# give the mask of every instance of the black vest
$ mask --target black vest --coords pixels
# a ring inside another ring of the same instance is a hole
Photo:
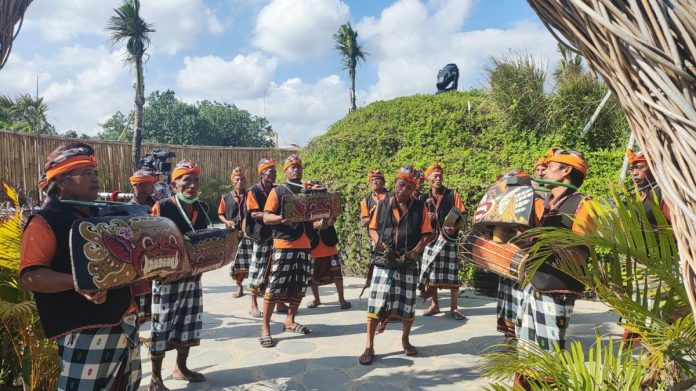
[[[436,207],[435,199],[433,197],[433,203],[426,206],[431,212],[434,211],[436,215],[437,219],[435,221],[431,221],[431,225],[433,229],[439,230],[443,223],[446,217],[454,206],[454,192],[450,189],[444,188],[441,201],[439,207]],[[424,202],[432,196],[430,190],[428,193],[420,196],[420,200]]]
[[[654,213],[652,207],[653,203],[657,200],[657,206],[662,207],[663,200],[660,187],[655,187],[649,191],[647,195],[643,201],[643,206],[646,216],[652,226],[657,225],[657,221]],[[669,215],[665,217],[669,219]]]
[[[338,237],[334,225],[322,230],[314,230],[312,227],[312,235],[310,236],[311,242],[311,248],[314,249],[320,244],[320,240],[326,245],[330,247],[335,247],[338,243]]]
[[[271,227],[264,224],[263,221],[257,221],[251,217],[251,211],[248,211],[245,206],[244,210],[245,216],[245,231],[247,236],[257,242],[263,242],[268,241],[271,237],[272,231]],[[267,198],[267,196],[263,188],[260,183],[258,183],[251,187],[248,191],[245,199],[249,197],[248,193],[251,192],[257,201],[260,208],[259,212],[263,212]]]
[[[174,200],[174,196],[160,201],[159,203],[160,216],[172,220],[182,233],[185,234],[191,231],[191,228],[185,216],[180,211]],[[208,208],[207,204],[197,201],[192,204],[198,211],[198,216],[195,222],[192,223],[195,230],[204,229],[208,227],[208,219],[205,214],[207,214]]]
[[[236,204],[235,198],[232,192],[228,192],[223,195],[223,197],[225,204],[225,212],[224,214],[226,219],[232,221],[239,227],[245,214],[246,192],[242,194],[242,199],[240,204]]]
[[[539,268],[532,278],[531,283],[535,289],[542,292],[547,291],[561,291],[582,292],[586,289],[583,284],[551,265],[551,264],[559,262],[558,255],[551,255]],[[548,227],[557,227],[565,229],[572,229],[573,223],[573,219],[580,204],[586,197],[584,194],[575,192],[566,197],[556,209],[547,213],[542,217],[541,226]]]
[[[94,304],[72,289],[63,292],[51,293],[34,292],[34,297],[46,338],[56,338],[69,332],[89,328],[120,324],[132,301],[130,286],[108,290],[104,304]],[[69,240],[70,229],[74,221],[79,219],[72,213],[73,209],[56,200],[51,200],[44,208],[36,213],[41,216],[47,221],[53,232],[56,240],[56,251],[50,267],[54,271],[68,274],[72,274],[72,269],[70,257]]]
[[[365,200],[368,212],[375,206],[377,205],[377,201],[373,198],[373,194],[371,193],[365,197]],[[389,189],[384,188],[382,193],[379,194],[387,194],[387,198],[389,194]]]
[[[397,204],[395,197],[389,196],[379,202],[377,210],[377,220],[379,240],[386,243],[390,248],[394,250],[398,256],[402,256],[413,249],[422,238],[421,229],[423,221],[423,215],[424,203],[420,200],[412,199],[406,214],[397,222],[392,210]]]
[[[298,222],[300,223],[278,224],[272,226],[273,236],[274,239],[280,239],[289,241],[293,241],[298,239],[305,233],[312,239],[314,235],[311,222]],[[280,205],[279,212],[282,215],[285,205],[284,195],[296,194],[285,183],[274,188]]]

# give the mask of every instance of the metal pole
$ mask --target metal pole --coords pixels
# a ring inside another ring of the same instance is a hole
[[[628,168],[628,156],[624,156],[623,162],[619,177],[619,184],[623,183],[626,177],[627,172]],[[635,143],[635,136],[633,132],[631,132],[630,135],[627,147],[626,149],[632,149]]]
[[[601,112],[603,108],[606,104],[608,100],[611,95],[611,91],[608,91],[583,129],[581,133],[581,138],[584,138],[589,131]]]

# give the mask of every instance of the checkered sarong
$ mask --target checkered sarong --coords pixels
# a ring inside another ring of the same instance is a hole
[[[123,363],[123,382],[126,386],[126,390],[138,390],[141,378],[141,372],[140,349],[137,324],[135,314],[131,314],[123,318],[123,322],[118,326],[87,329],[71,333],[57,339],[58,351],[61,358],[61,372],[59,378],[58,389],[69,391],[92,390],[110,390]]]
[[[369,290],[367,313],[368,318],[393,321],[410,322],[414,321],[415,315],[416,288],[418,277],[418,269],[416,265],[409,266],[401,270],[389,268],[385,268],[375,265]]]
[[[135,297],[136,302],[138,310],[137,317],[140,324],[147,322],[151,319],[151,308],[152,296],[151,292]]]
[[[326,257],[312,258],[312,263],[313,271],[308,282],[308,285],[315,285],[320,286],[334,284],[336,280],[342,280],[342,268],[338,254],[334,254],[334,255]]]
[[[252,255],[249,268],[249,285],[248,289],[251,294],[259,296],[264,295],[268,282],[268,273],[270,264],[269,262],[272,251],[272,239],[265,242],[260,242],[252,241],[253,245],[252,250]]]
[[[234,261],[231,267],[231,277],[236,281],[240,283],[249,275],[250,264],[252,259],[253,249],[253,241],[248,238],[241,238],[238,247]]]
[[[421,268],[422,272],[420,277],[419,286],[423,289],[458,289],[460,285],[459,278],[459,263],[457,257],[457,243],[445,239],[440,235],[437,240],[425,247],[421,263]]]
[[[202,296],[201,275],[187,277],[169,284],[154,281],[152,291],[152,325],[150,351],[152,357],[161,357],[167,351],[175,348],[195,346],[199,346],[202,326],[203,303]]]
[[[520,344],[535,342],[543,349],[550,351],[554,350],[554,344],[558,344],[561,349],[565,348],[566,333],[569,321],[571,317],[576,297],[575,295],[569,294],[541,293],[536,290],[529,284],[520,291],[520,304],[518,309],[516,333]]]
[[[506,337],[515,338],[515,326],[517,319],[517,315],[520,297],[520,288],[518,283],[510,279],[504,278],[499,278],[497,305],[497,331],[502,332]]]
[[[307,283],[312,273],[312,265],[309,253],[309,249],[274,249],[272,257],[272,262],[269,286],[265,294],[264,300],[274,302],[282,301],[297,302],[305,295]]]

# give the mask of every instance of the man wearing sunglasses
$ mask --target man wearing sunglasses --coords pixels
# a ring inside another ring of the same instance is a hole
[[[521,287],[516,332],[520,344],[535,343],[545,350],[553,351],[555,344],[564,350],[567,329],[576,298],[584,291],[584,285],[559,269],[560,254],[552,254],[533,276],[530,283]],[[538,207],[535,213],[538,218],[538,226],[555,227],[562,229],[570,229],[581,234],[586,233],[591,226],[589,197],[574,190],[581,186],[588,172],[588,165],[582,153],[553,147],[546,154],[546,165],[541,178],[552,183],[544,185],[551,190],[543,205],[543,210]],[[563,251],[572,254],[572,258],[581,264],[587,260],[587,248],[573,248]],[[523,382],[522,376],[518,376],[516,381]]]

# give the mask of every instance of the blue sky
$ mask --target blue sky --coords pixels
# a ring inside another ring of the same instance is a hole
[[[346,114],[348,105],[347,77],[333,48],[332,35],[340,24],[350,21],[359,34],[359,41],[370,55],[357,69],[357,105],[418,93],[434,93],[437,70],[452,61],[460,67],[460,89],[486,87],[482,69],[489,57],[520,50],[532,54],[545,66],[550,67],[556,62],[555,42],[524,0],[168,0],[141,0],[141,16],[155,27],[146,74],[146,94],[157,89],[173,89],[180,99],[190,102],[206,99],[232,103],[257,115],[266,115],[283,144],[292,142],[303,145]],[[99,129],[98,125],[118,110],[128,113],[132,106],[132,71],[122,64],[123,47],[111,45],[104,26],[121,0],[52,0],[33,2],[28,10],[24,26],[15,43],[11,57],[0,75],[0,93],[11,95],[34,91],[38,75],[40,93],[49,105],[49,120],[61,132],[72,129],[94,135]]]

